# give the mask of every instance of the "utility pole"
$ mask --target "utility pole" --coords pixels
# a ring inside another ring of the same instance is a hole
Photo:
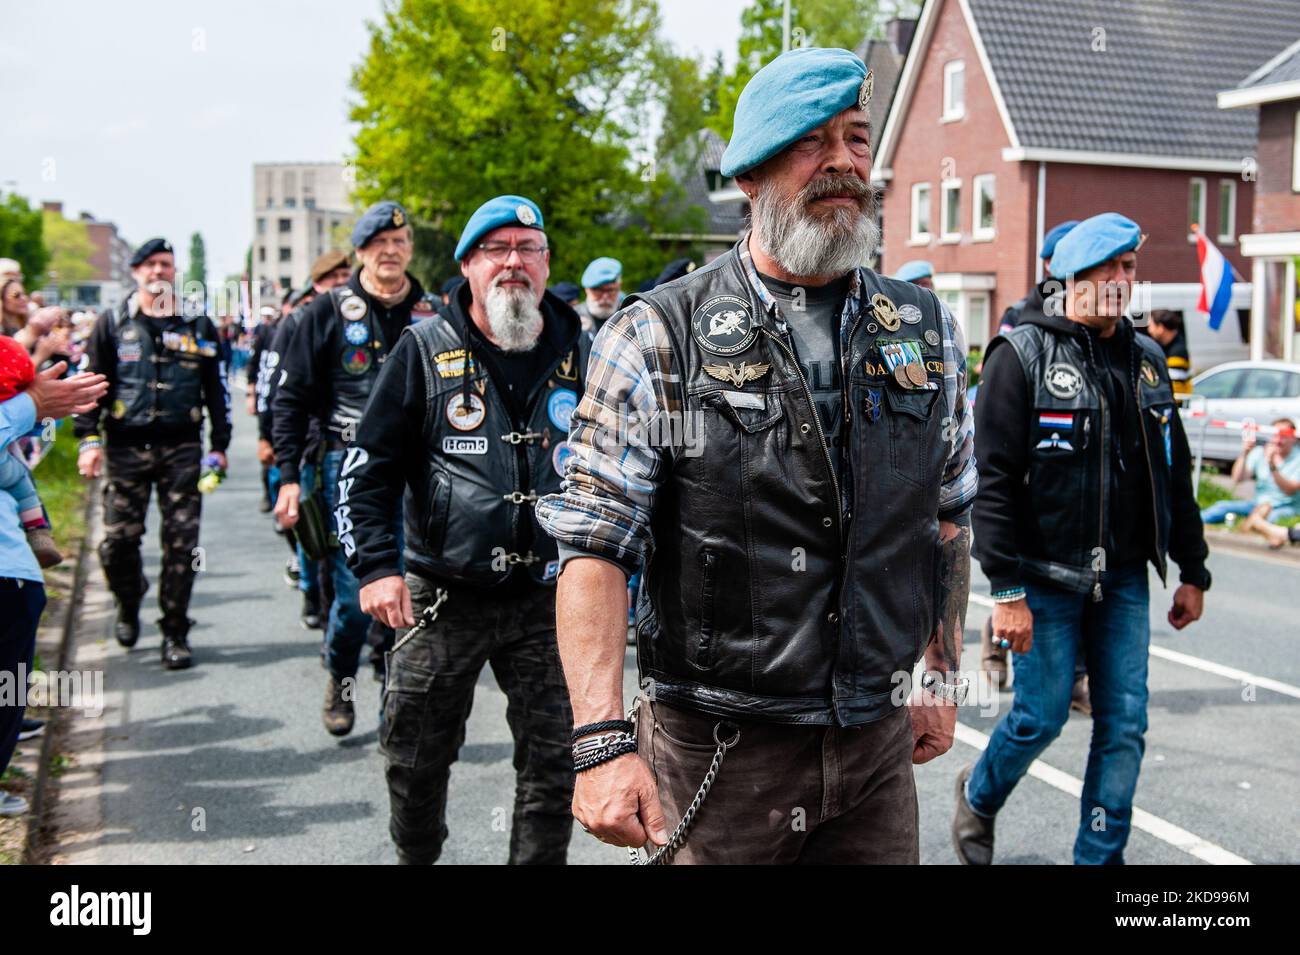
[[[784,0],[783,15],[783,52],[788,52],[791,47],[791,11],[790,0]]]

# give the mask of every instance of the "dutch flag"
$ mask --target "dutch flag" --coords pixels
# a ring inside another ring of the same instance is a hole
[[[1220,251],[1194,224],[1193,229],[1196,233],[1202,290],[1197,306],[1198,311],[1209,314],[1209,327],[1217,332],[1230,305],[1233,283],[1233,268]]]

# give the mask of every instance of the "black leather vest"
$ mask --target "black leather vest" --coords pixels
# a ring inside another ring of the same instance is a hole
[[[552,584],[558,575],[557,545],[535,520],[534,507],[538,498],[559,490],[566,460],[569,419],[583,391],[585,378],[585,350],[580,350],[578,325],[574,322],[568,352],[552,366],[525,401],[526,428],[519,431],[486,368],[469,354],[467,375],[463,327],[445,311],[406,330],[416,340],[423,366],[427,398],[424,432],[419,438],[428,471],[419,492],[409,484],[404,498],[405,560],[409,568],[436,579],[478,586],[500,585],[517,566],[536,582]],[[467,378],[469,403],[464,402]]]
[[[155,426],[180,430],[186,427],[198,427],[202,419],[202,358],[217,358],[219,349],[214,329],[207,318],[172,317],[158,327],[146,318],[131,315],[129,299],[119,309],[113,320],[113,339],[116,350],[116,369],[107,402],[110,429]]]
[[[378,307],[367,295],[359,294],[351,282],[328,291],[329,304],[341,333],[333,338],[335,354],[329,356],[330,379],[330,406],[326,426],[336,436],[348,440],[360,420],[380,369],[396,339],[389,341],[389,335],[376,312]],[[410,307],[400,303],[388,313],[400,319],[403,329],[413,318]]]
[[[904,700],[898,682],[915,667],[934,626],[939,553],[937,505],[947,451],[940,307],[932,292],[860,269],[861,292],[844,361],[845,464],[842,496],[811,394],[789,346],[745,276],[735,248],[706,267],[643,296],[663,316],[681,373],[687,432],[698,422],[698,453],[675,448],[670,472],[656,499],[652,522],[654,543],[636,613],[641,673],[652,680],[657,698],[716,714],[793,723],[865,723],[883,717]],[[898,380],[883,353],[913,347],[924,372],[917,384]],[[874,294],[886,296],[907,320],[887,319],[870,304]],[[739,375],[741,363],[761,374],[742,384],[717,377]]]
[[[1058,333],[1028,321],[991,340],[986,356],[1005,343],[1014,348],[1024,371],[1032,408],[1028,431],[1028,470],[1016,540],[1023,570],[1037,580],[1100,599],[1110,516],[1111,443],[1117,439],[1117,424],[1094,375],[1084,341],[1078,334]],[[1166,554],[1170,528],[1171,420],[1178,411],[1160,346],[1146,335],[1134,335],[1139,351],[1135,404],[1140,409],[1146,466],[1152,491],[1154,557],[1163,580],[1167,572]]]

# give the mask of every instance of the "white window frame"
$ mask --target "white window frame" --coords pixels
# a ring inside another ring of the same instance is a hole
[[[1199,184],[1200,190],[1200,198],[1196,223],[1202,232],[1205,227],[1207,204],[1207,180],[1203,177],[1189,177],[1189,202],[1191,197],[1191,190]],[[1196,232],[1191,229],[1191,222],[1188,226],[1188,240],[1193,244],[1196,240]]]
[[[924,245],[931,241],[934,209],[933,204],[933,192],[929,182],[912,183],[911,192],[910,244]],[[917,232],[918,220],[918,197],[923,190],[929,198],[929,212],[924,232]]]
[[[996,174],[982,174],[973,177],[972,202],[972,238],[976,241],[985,241],[993,239],[996,234]],[[980,223],[980,211],[982,195],[987,191],[992,204],[993,214],[993,224],[987,227],[982,227]]]
[[[1220,220],[1217,241],[1222,244],[1236,244],[1235,227],[1237,186],[1234,180],[1227,178],[1221,178],[1218,183],[1219,191],[1219,208]],[[1229,199],[1226,220],[1222,213],[1223,199],[1225,187],[1227,188]]]
[[[940,228],[940,243],[955,243],[961,240],[960,224],[960,192],[963,180],[957,178],[941,180]],[[957,191],[957,211],[950,222],[949,218],[949,193]]]
[[[1293,151],[1292,192],[1300,192],[1300,109],[1296,113],[1295,129],[1293,139]]]
[[[943,67],[943,95],[941,122],[953,122],[963,119],[965,115],[965,107],[964,60],[958,59],[945,63]],[[962,75],[962,96],[960,104],[954,105],[952,101],[952,76],[958,73]]]

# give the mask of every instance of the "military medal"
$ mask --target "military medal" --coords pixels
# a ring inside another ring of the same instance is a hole
[[[921,364],[913,362],[903,366],[907,378],[912,384],[918,388],[922,388],[926,386],[929,381],[923,366]]]
[[[350,321],[357,321],[363,318],[367,312],[367,306],[365,301],[357,295],[352,295],[342,301],[339,307],[341,313],[344,318]]]
[[[893,332],[897,331],[901,325],[897,309],[892,300],[882,293],[875,293],[870,300],[881,326],[888,331]]]
[[[751,363],[741,362],[738,367],[731,362],[727,362],[725,366],[720,364],[702,366],[705,372],[716,379],[733,384],[737,387],[742,387],[745,383],[759,379],[769,371],[772,366],[768,363]]]
[[[526,226],[532,226],[536,221],[536,215],[530,207],[521,203],[516,209],[516,216],[519,222]]]
[[[927,329],[923,335],[925,342],[933,347],[937,347],[940,343],[940,336],[934,329]]]
[[[867,110],[873,91],[873,73],[869,70],[861,83],[858,92],[858,107],[863,110]]]

